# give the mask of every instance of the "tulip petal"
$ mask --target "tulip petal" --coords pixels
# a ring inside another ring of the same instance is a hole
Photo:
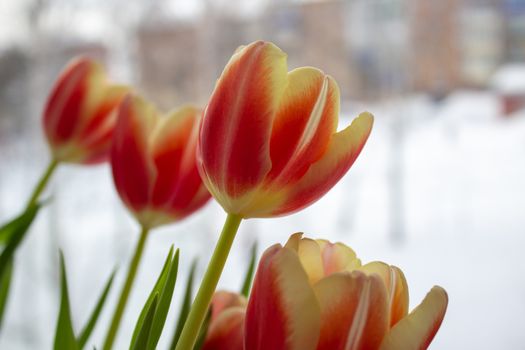
[[[161,119],[151,137],[151,153],[156,171],[155,183],[152,194],[151,203],[153,208],[169,212],[176,218],[180,218],[191,212],[187,207],[194,202],[196,194],[201,192],[202,184],[196,165],[196,149],[198,133],[198,123],[201,111],[193,106],[186,106]],[[200,197],[200,205],[204,204],[209,197],[205,191]]]
[[[83,105],[83,100],[87,93],[87,80],[91,71],[96,70],[97,64],[84,58],[80,58],[70,63],[61,74],[55,84],[45,107],[43,120],[45,132],[48,139],[54,145],[59,145],[68,141],[75,131],[79,123],[79,119]]]
[[[334,274],[318,282],[314,287],[321,309],[321,332],[317,350],[340,350],[377,349],[388,329],[388,304],[386,290],[382,281],[377,275],[368,276],[361,272],[356,271],[351,273],[346,272]]]
[[[104,89],[99,87],[99,90],[104,90],[104,95],[94,111],[83,124],[81,129],[77,138],[81,144],[80,149],[89,150],[89,153],[82,163],[88,163],[90,164],[98,162],[105,161],[108,155],[106,150],[110,149],[113,136],[114,127],[115,127],[118,115],[118,107],[129,90],[129,87],[113,85]]]
[[[323,265],[324,275],[327,276],[334,273],[345,271],[351,271],[361,265],[360,261],[357,257],[355,252],[349,247],[341,243],[332,243],[326,240],[319,239],[317,242],[320,247],[321,251]]]
[[[231,307],[221,313],[216,319],[211,322],[202,350],[243,350],[243,337],[244,329],[245,309],[242,307]]]
[[[336,132],[339,109],[339,90],[336,82],[331,78],[318,69],[310,67],[303,67],[291,71],[288,75],[288,85],[283,97],[273,125],[270,151],[272,162],[272,168],[267,178],[271,186],[279,187],[299,179],[308,169],[311,164],[320,159],[326,150],[331,137]]]
[[[286,201],[278,207],[274,209],[273,215],[285,215],[301,209],[311,204],[320,198],[334,186],[348,170],[352,165],[360,153],[370,133],[373,123],[373,116],[369,113],[365,112],[360,114],[347,128],[335,134],[332,138],[327,150],[321,159],[312,165],[301,179],[296,183],[290,186]]]
[[[246,314],[245,331],[245,349],[254,350],[306,350],[315,349],[318,340],[320,327],[320,309],[313,290],[309,284],[307,275],[302,267],[297,255],[293,250],[275,245],[266,250],[261,259],[253,286]]]
[[[200,163],[206,165],[200,170],[211,192],[224,194],[224,196],[217,195],[219,202],[231,213],[235,213],[239,210],[235,199],[244,195],[251,189],[262,181],[271,168],[269,149],[269,142],[274,115],[286,84],[286,55],[273,44],[259,41],[240,49],[233,56],[218,81],[205,112],[200,133]],[[210,186],[217,186],[215,192]]]
[[[148,136],[157,122],[157,116],[154,108],[139,97],[128,96],[119,108],[119,114],[113,140],[111,161],[114,181],[117,189],[124,203],[136,213],[146,208],[150,197],[155,170],[148,153]]]
[[[396,324],[386,336],[381,345],[381,350],[414,350],[427,349],[438,330],[441,324],[445,314],[448,302],[448,297],[446,291],[440,287],[435,286],[427,295],[420,305],[415,308],[411,313]]]
[[[234,307],[240,307],[245,308],[247,304],[247,301],[245,297],[239,294],[227,291],[216,291],[213,296],[211,303],[211,320],[212,322],[222,313],[227,309]]]
[[[401,270],[394,266],[390,266],[382,262],[375,261],[364,265],[357,269],[368,274],[376,274],[381,277],[387,289],[390,308],[390,326],[394,325],[400,320],[407,315],[409,299],[407,282]]]
[[[296,233],[291,235],[285,247],[294,250],[298,255],[302,265],[309,278],[310,284],[314,284],[324,276],[323,266],[321,258],[321,251],[316,241],[308,238],[302,238],[302,233]]]

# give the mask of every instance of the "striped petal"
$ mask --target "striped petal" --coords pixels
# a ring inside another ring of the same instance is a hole
[[[382,281],[377,275],[368,276],[361,272],[355,271],[334,274],[318,282],[314,287],[321,309],[321,331],[317,350],[340,350],[377,349],[388,329],[388,303],[386,290]]]
[[[291,235],[285,247],[294,250],[298,255],[301,263],[308,276],[310,284],[314,284],[324,276],[323,266],[321,258],[321,251],[318,243],[314,240],[306,238],[302,238],[302,233],[298,233]]]
[[[293,250],[275,245],[266,250],[260,261],[247,309],[245,327],[245,349],[254,350],[304,350],[315,349],[318,340],[320,327],[320,309],[313,290],[309,284],[307,275],[302,267],[297,255]]]
[[[331,137],[336,131],[339,109],[339,90],[335,81],[320,70],[310,67],[304,67],[291,71],[288,75],[288,85],[283,97],[273,125],[270,149],[272,168],[266,180],[269,186],[281,187],[300,178],[308,170],[309,166],[320,158],[326,150]]]
[[[218,82],[206,109],[201,129],[199,150],[202,173],[208,186],[216,187],[210,191],[220,195],[216,197],[229,213],[238,213],[238,198],[245,195],[262,181],[271,168],[269,142],[274,115],[286,83],[286,55],[273,44],[259,41],[242,48],[235,53],[227,65]]]
[[[231,307],[220,314],[216,319],[211,322],[202,350],[243,350],[243,336],[244,330],[245,308],[241,307]]]
[[[397,323],[389,332],[381,344],[381,350],[416,350],[427,349],[438,330],[441,324],[445,314],[448,302],[448,297],[446,291],[439,286],[435,286],[427,295],[421,304],[417,307],[407,316]]]
[[[364,265],[358,269],[368,274],[377,274],[383,281],[387,289],[390,313],[390,326],[395,325],[400,320],[407,315],[408,311],[409,298],[408,291],[408,286],[404,275],[400,269],[394,266],[390,266],[382,262],[375,261]]]
[[[51,145],[59,145],[68,141],[75,131],[81,118],[81,114],[85,98],[87,94],[87,82],[90,72],[97,69],[97,64],[85,58],[80,58],[71,62],[60,75],[51,92],[44,110],[43,122],[46,135]]]
[[[320,198],[334,186],[348,170],[352,165],[360,153],[370,133],[373,123],[373,116],[369,113],[361,113],[358,118],[354,119],[351,125],[342,131],[335,134],[332,138],[327,150],[321,159],[312,165],[301,179],[296,183],[289,187],[286,201],[278,207],[274,209],[273,215],[286,215],[308,206]]]
[[[154,107],[149,104],[141,98],[136,96],[128,96],[120,106],[117,125],[112,146],[111,162],[114,181],[119,194],[126,205],[134,212],[139,212],[147,208],[154,181],[155,171],[154,166],[148,154],[148,136],[154,128],[158,118]]]
[[[198,133],[198,127],[201,111],[193,106],[187,106],[173,112],[159,122],[151,138],[151,153],[156,171],[156,176],[151,201],[152,208],[170,213],[175,218],[181,218],[192,212],[196,208],[190,208],[190,204],[194,203],[203,205],[209,197],[207,191],[203,192],[198,203],[194,202],[195,196],[202,190],[202,182],[196,164],[196,149]]]

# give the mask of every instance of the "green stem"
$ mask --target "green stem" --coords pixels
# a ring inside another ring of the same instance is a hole
[[[195,299],[191,308],[177,345],[176,350],[184,350],[193,349],[201,327],[206,315],[211,300],[214,293],[228,256],[236,234],[238,230],[242,217],[232,214],[228,214],[223,229],[211,258]]]
[[[125,283],[122,290],[107,334],[103,348],[105,350],[110,350],[112,347],[119,328],[120,322],[122,318],[130,292],[135,278],[139,263],[141,259],[149,229],[143,227],[132,259],[129,268]]]
[[[57,160],[53,159],[49,164],[39,181],[32,194],[28,202],[27,207],[29,207],[35,204],[49,181],[51,176],[59,163]]]

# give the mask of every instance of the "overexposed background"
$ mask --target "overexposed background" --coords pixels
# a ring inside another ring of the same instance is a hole
[[[451,299],[445,321],[431,349],[522,349],[525,342],[525,264],[522,259],[525,235],[525,0],[466,1],[364,0],[287,1],[267,0],[134,1],[114,0],[3,0],[0,4],[0,221],[7,220],[20,210],[49,159],[40,124],[42,108],[50,86],[63,65],[77,54],[87,54],[104,62],[114,80],[131,84],[166,110],[188,101],[205,105],[216,78],[237,46],[259,39],[271,40],[287,52],[290,68],[311,64],[334,76],[340,85],[343,100],[340,127],[346,126],[359,111],[368,110],[376,115],[375,127],[362,154],[346,177],[324,198],[302,212],[285,218],[244,221],[220,283],[222,288],[239,289],[252,242],[257,240],[261,249],[277,242],[284,243],[291,233],[303,230],[307,236],[342,241],[354,248],[363,261],[383,260],[400,267],[407,276],[414,308],[435,283],[445,287]],[[90,343],[100,345],[139,230],[116,196],[108,165],[93,167],[62,166],[55,175],[48,193],[54,199],[41,213],[16,256],[16,270],[0,339],[1,349],[47,349],[52,343],[59,302],[58,247],[62,248],[66,257],[75,326],[82,326],[112,268],[120,266],[109,303]],[[199,274],[204,269],[226,214],[213,202],[185,221],[152,232],[119,336],[117,348],[125,348],[138,314],[157,276],[171,244],[181,248],[180,273],[172,310],[159,348],[164,348],[170,339],[190,260],[200,255]]]

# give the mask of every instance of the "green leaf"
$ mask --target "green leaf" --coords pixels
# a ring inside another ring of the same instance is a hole
[[[251,256],[249,265],[245,275],[245,277],[241,290],[241,294],[245,296],[246,298],[249,295],[254,274],[257,254],[257,242],[254,242],[251,249]]]
[[[185,292],[183,299],[181,308],[178,320],[169,350],[175,350],[176,346],[185,323],[191,306],[192,298],[193,282],[198,260],[194,259],[191,265]]]
[[[11,279],[13,267],[13,262],[11,258],[7,264],[3,271],[3,272],[0,276],[0,328],[2,324],[4,311],[6,306],[8,297]]]
[[[75,338],[71,317],[66,271],[64,259],[62,252],[60,252],[61,282],[61,298],[60,309],[56,329],[54,344],[54,350],[78,350],[79,348]]]
[[[209,308],[205,319],[202,325],[198,336],[195,344],[193,350],[200,350],[204,344],[210,323],[211,319],[211,308]]]
[[[19,223],[20,219],[24,214],[25,213],[23,213],[18,216],[0,227],[0,245],[4,245],[8,243],[13,233],[16,229]]]
[[[137,333],[136,338],[132,340],[130,347],[131,350],[142,350],[146,349],[148,341],[150,335],[154,317],[157,307],[158,299],[159,301],[158,293],[154,293],[151,302],[147,303],[147,308],[142,321],[139,328],[134,329]]]
[[[83,329],[78,337],[77,343],[79,348],[82,349],[85,345],[91,334],[95,326],[110,290],[113,282],[116,271],[113,271],[108,280],[102,293],[99,298],[97,303],[89,318],[87,323]]]
[[[17,248],[22,241],[28,229],[36,216],[41,205],[37,203],[28,207],[22,214],[1,228],[5,232],[2,234],[7,240],[6,244],[0,256],[0,275],[1,277],[8,266]]]
[[[157,280],[155,285],[148,298],[140,314],[136,324],[131,343],[134,344],[138,335],[139,330],[142,328],[142,324],[150,307],[152,301],[155,295],[155,293],[160,295],[162,287],[166,280],[167,276],[171,263],[173,251],[173,245],[169,252],[169,253],[162,270]]]
[[[177,277],[179,258],[179,250],[177,249],[168,269],[164,285],[162,288],[158,305],[154,318],[150,336],[147,347],[147,349],[155,349],[162,332],[169,310]],[[173,249],[173,245],[169,254],[170,256]]]
[[[138,339],[140,335],[144,336],[144,329],[147,325],[149,329],[147,334],[148,338],[142,349],[155,349],[162,332],[171,302],[177,275],[179,258],[179,250],[177,250],[173,256],[173,247],[172,245],[162,270],[140,314],[133,334],[130,349],[140,342]],[[147,318],[151,312],[153,312],[150,326],[145,324]],[[152,302],[157,297],[156,308],[152,311]]]

